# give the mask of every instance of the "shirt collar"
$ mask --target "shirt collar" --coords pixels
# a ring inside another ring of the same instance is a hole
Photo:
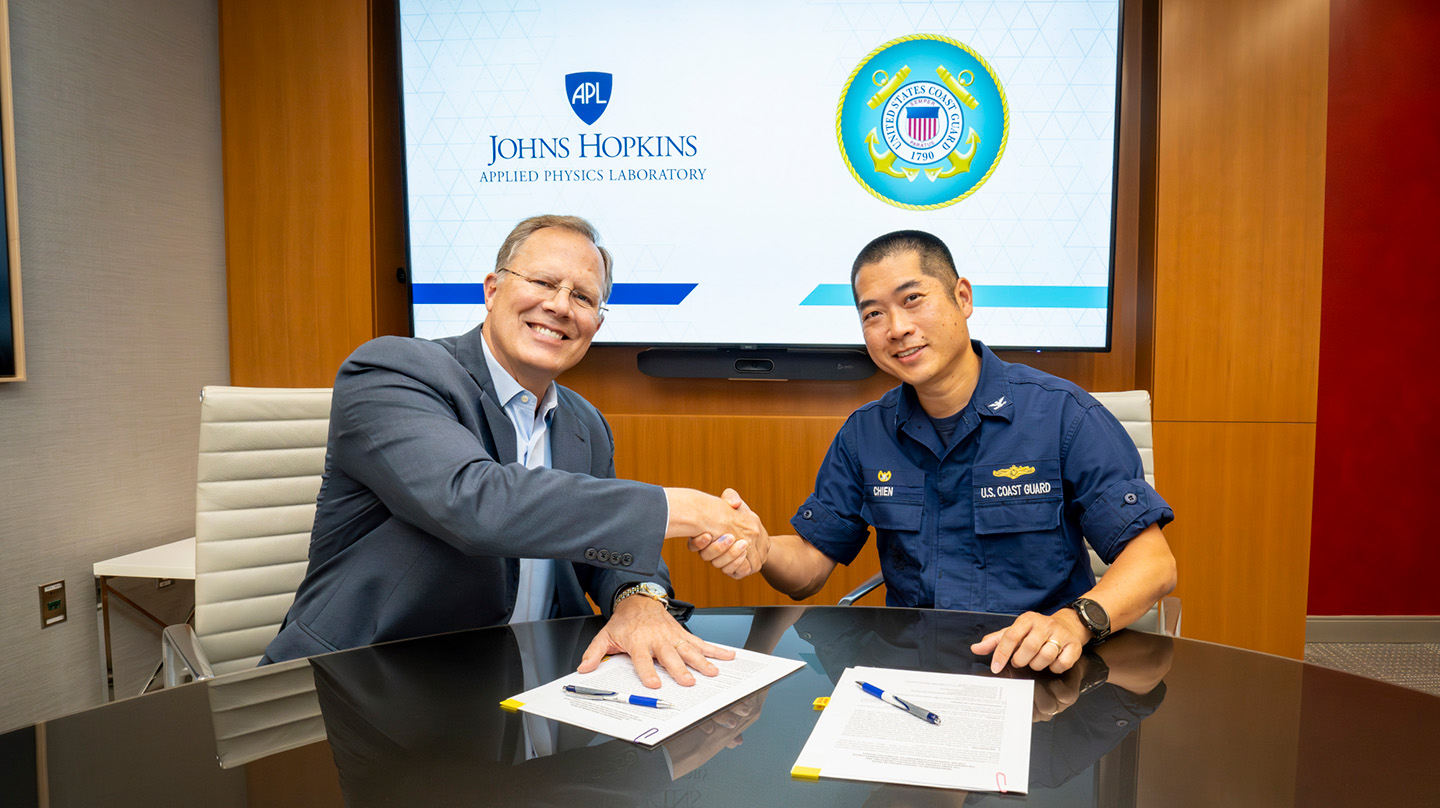
[[[486,341],[482,337],[481,342],[483,354],[494,386],[497,399],[504,408],[510,408],[515,399],[522,394],[535,395],[532,391],[527,391],[507,372],[494,356]],[[547,418],[558,403],[555,383],[551,381],[547,386],[544,394],[540,396],[540,414]]]
[[[971,400],[971,406],[981,417],[997,417],[1009,422],[1014,412],[1014,404],[1007,371],[1009,363],[999,359],[990,349],[978,340],[971,340],[972,346],[981,359],[981,367],[979,379]]]
[[[1008,422],[1012,420],[1014,406],[1006,370],[1009,364],[1000,359],[986,346],[978,340],[971,340],[972,347],[979,356],[981,366],[976,388],[972,395],[969,405],[979,416],[1000,418]],[[896,429],[901,430],[912,417],[925,414],[914,388],[908,384],[902,384],[900,400],[896,412]]]

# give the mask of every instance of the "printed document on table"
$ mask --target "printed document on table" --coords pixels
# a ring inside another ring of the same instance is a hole
[[[958,789],[1026,793],[1028,785],[1033,689],[1033,681],[864,667],[846,668],[792,770],[792,777],[806,779],[831,778]],[[935,725],[868,694],[856,684],[862,680],[938,715],[942,721]]]
[[[662,667],[655,667],[663,683],[658,690],[647,689],[640,681],[629,658],[622,655],[606,658],[595,671],[586,674],[574,673],[502,701],[502,706],[570,724],[650,747],[727,706],[775,682],[803,666],[804,662],[733,648],[736,654],[733,660],[710,659],[720,671],[716,677],[709,677],[694,671],[695,686],[685,687],[675,682]],[[564,685],[577,685],[614,691],[624,694],[659,698],[674,704],[674,708],[653,708],[617,702],[584,699],[565,694]]]

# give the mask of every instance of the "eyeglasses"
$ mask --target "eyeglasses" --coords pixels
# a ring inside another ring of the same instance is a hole
[[[599,293],[590,289],[565,286],[548,279],[525,276],[508,268],[501,268],[498,272],[502,273],[507,272],[519,279],[527,282],[535,294],[546,300],[554,300],[562,290],[568,291],[571,304],[581,313],[591,317],[597,321],[603,320],[608,307],[601,305]]]

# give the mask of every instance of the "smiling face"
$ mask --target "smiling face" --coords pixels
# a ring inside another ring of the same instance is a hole
[[[967,320],[974,308],[970,282],[959,277],[951,287],[922,270],[920,255],[907,249],[862,266],[855,277],[854,288],[866,346],[873,361],[884,371],[916,388],[925,410],[936,418],[951,415],[968,401],[979,375],[979,360],[970,343]]]
[[[599,249],[580,233],[549,226],[532,233],[511,257],[506,272],[489,274],[485,280],[487,316],[482,333],[497,361],[523,387],[540,396],[551,381],[582,359],[602,321],[596,315],[582,311],[565,289],[548,294],[536,280],[555,286],[590,291],[597,301],[604,286],[604,268]]]

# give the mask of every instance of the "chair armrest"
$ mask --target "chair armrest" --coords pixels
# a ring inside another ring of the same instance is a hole
[[[1161,633],[1174,637],[1181,637],[1181,599],[1173,596],[1166,596],[1161,599],[1157,606],[1159,610],[1160,626]]]
[[[215,674],[206,655],[200,645],[193,628],[187,624],[165,626],[162,632],[162,652],[164,667],[164,686],[169,687],[176,686],[190,680],[198,681],[214,678]]]
[[[858,600],[878,587],[883,581],[883,573],[877,572],[861,584],[855,589],[840,599],[838,605],[845,606],[849,606],[854,604]]]
[[[1170,636],[1179,636],[1180,627],[1181,603],[1178,597],[1168,596],[1163,598],[1127,627],[1137,631]]]

